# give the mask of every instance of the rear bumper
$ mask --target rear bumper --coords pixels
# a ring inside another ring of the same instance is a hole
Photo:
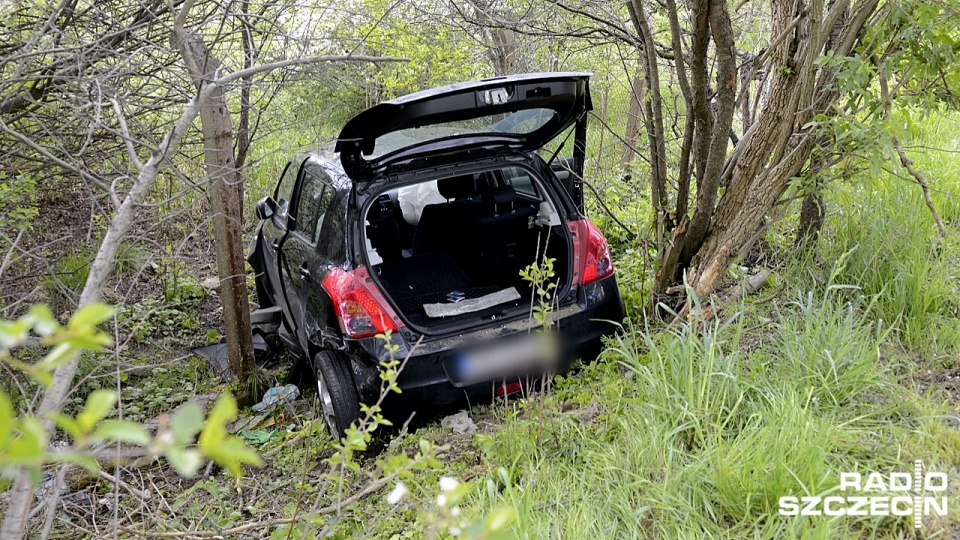
[[[451,337],[431,341],[415,346],[399,336],[394,336],[394,343],[401,346],[395,357],[400,360],[410,356],[396,382],[402,390],[401,400],[410,405],[442,405],[466,400],[481,400],[492,396],[503,378],[499,377],[478,382],[459,380],[457,366],[462,360],[465,350],[496,345],[510,351],[509,341],[522,339],[536,329],[536,323],[528,318]],[[601,352],[601,337],[616,332],[624,316],[624,310],[614,274],[596,282],[579,288],[577,302],[552,313],[560,356],[550,369],[525,374],[532,376],[542,375],[546,371],[557,373],[566,372],[577,358],[590,362]],[[354,345],[363,349],[363,356],[383,359],[383,340],[357,340]],[[516,380],[516,374],[510,373],[511,380]]]

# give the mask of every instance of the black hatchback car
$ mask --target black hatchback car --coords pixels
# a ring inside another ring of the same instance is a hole
[[[450,85],[401,97],[372,107],[348,121],[334,145],[298,155],[289,161],[273,196],[259,201],[256,212],[262,221],[248,256],[256,275],[256,289],[263,313],[275,317],[283,343],[309,360],[317,381],[323,416],[336,437],[359,416],[361,402],[374,401],[378,395],[380,362],[390,357],[379,334],[389,332],[397,360],[410,357],[398,378],[404,403],[424,407],[518,391],[529,377],[567,370],[575,358],[593,359],[599,351],[601,336],[613,332],[625,314],[604,235],[583,215],[582,174],[588,112],[591,107],[587,73],[545,73],[510,76]],[[554,332],[539,333],[531,312],[536,299],[531,283],[521,277],[521,270],[546,257],[554,259],[551,319]],[[564,135],[558,149],[544,160],[545,144]],[[573,157],[556,160],[571,136]]]

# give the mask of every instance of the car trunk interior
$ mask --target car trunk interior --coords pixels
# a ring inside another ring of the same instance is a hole
[[[387,191],[379,195],[368,210],[366,220],[368,262],[381,287],[408,324],[431,333],[463,328],[486,321],[515,316],[530,310],[532,285],[520,277],[520,271],[535,261],[539,253],[555,259],[554,267],[560,291],[569,280],[570,242],[552,202],[546,202],[531,173],[519,168],[512,167],[478,174],[458,176]]]

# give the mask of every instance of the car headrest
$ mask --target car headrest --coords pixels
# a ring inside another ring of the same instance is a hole
[[[502,205],[511,203],[517,199],[517,195],[515,189],[511,186],[499,186],[485,191],[482,196],[483,201],[497,205]]]
[[[477,183],[474,175],[465,175],[445,178],[437,181],[437,187],[441,196],[448,200],[453,199],[455,200],[475,197],[478,193]]]
[[[390,220],[395,218],[395,209],[393,201],[389,194],[384,194],[377,197],[376,201],[371,205],[368,214],[368,220],[372,222],[379,221]]]

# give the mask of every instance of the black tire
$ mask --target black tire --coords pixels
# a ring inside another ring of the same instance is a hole
[[[349,365],[349,356],[339,351],[324,350],[314,356],[312,366],[317,383],[320,412],[333,438],[339,439],[343,437],[347,428],[359,418],[360,411],[358,394]]]

